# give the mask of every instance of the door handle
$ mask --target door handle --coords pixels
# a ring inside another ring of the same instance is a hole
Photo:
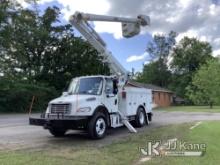
[[[115,99],[115,105],[117,105],[117,99]]]

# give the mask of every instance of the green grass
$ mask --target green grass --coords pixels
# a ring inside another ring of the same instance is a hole
[[[189,142],[206,143],[207,145],[207,149],[206,154],[202,157],[154,157],[149,161],[142,164],[162,164],[160,165],[179,164],[190,164],[194,165],[201,164],[220,164],[220,159],[219,155],[220,149],[219,137],[220,133],[220,129],[219,128],[220,122],[214,121],[212,122],[204,122],[193,130],[188,129],[195,123],[188,124],[176,125],[168,126],[154,129],[140,134],[134,134],[122,140],[113,143],[113,144],[102,147],[83,147],[81,148],[61,146],[54,146],[54,148],[45,148],[40,151],[28,151],[0,152],[0,165],[21,165],[25,164],[34,165],[54,165],[67,164],[71,165],[74,164],[78,165],[85,164],[101,164],[99,165],[108,164],[112,165],[129,164],[134,164],[138,162],[143,156],[138,149],[141,147],[146,147],[147,141],[151,140],[162,139],[165,141],[171,138],[175,138]]]
[[[184,136],[180,139],[191,143],[205,143],[207,147],[206,150],[205,155],[201,157],[165,157],[155,158],[149,163],[152,164],[158,164],[167,165],[172,164],[179,165],[183,165],[187,164],[194,165],[200,164],[205,165],[216,164],[220,164],[220,159],[219,155],[220,149],[220,145],[219,140],[220,132],[219,128],[220,122],[215,121],[211,122],[204,122],[200,125],[194,129],[186,132]],[[183,131],[180,128],[181,132]]]
[[[173,106],[169,107],[163,108],[158,108],[154,110],[167,111],[177,111],[192,112],[216,112],[216,113],[220,112],[220,106],[213,106],[213,108],[211,109],[207,106]]]

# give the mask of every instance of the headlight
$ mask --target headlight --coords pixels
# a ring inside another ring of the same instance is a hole
[[[50,105],[48,105],[46,111],[46,113],[49,113],[50,111]]]
[[[90,112],[91,110],[91,108],[89,107],[83,107],[78,109],[77,108],[77,112]]]

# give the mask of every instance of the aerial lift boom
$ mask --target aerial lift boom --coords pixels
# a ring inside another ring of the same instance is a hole
[[[88,22],[89,21],[97,21],[114,22],[118,22],[122,23],[122,28],[123,36],[127,38],[132,37],[140,33],[140,26],[145,26],[150,24],[150,19],[148,16],[140,15],[136,18],[125,18],[121,17],[107,16],[91,14],[87,14],[79,12],[76,12],[75,14],[70,17],[70,23],[85,37],[88,41],[99,53],[104,59],[107,64],[108,64],[112,74],[114,74],[120,77],[124,77],[121,80],[125,83],[126,81],[129,77],[129,73],[116,59],[112,54],[111,52],[107,50],[106,45],[106,44],[98,34]]]

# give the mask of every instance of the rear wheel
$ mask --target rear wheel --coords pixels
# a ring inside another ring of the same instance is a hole
[[[146,123],[146,117],[144,109],[141,107],[139,107],[137,111],[137,113],[135,119],[135,125],[138,127],[143,127]]]
[[[66,132],[67,131],[63,129],[51,128],[50,127],[49,131],[53,136],[58,137],[63,137],[65,134]]]
[[[105,137],[107,129],[107,122],[106,117],[103,113],[97,112],[91,119],[88,124],[88,132],[89,136],[93,139],[100,139]]]

